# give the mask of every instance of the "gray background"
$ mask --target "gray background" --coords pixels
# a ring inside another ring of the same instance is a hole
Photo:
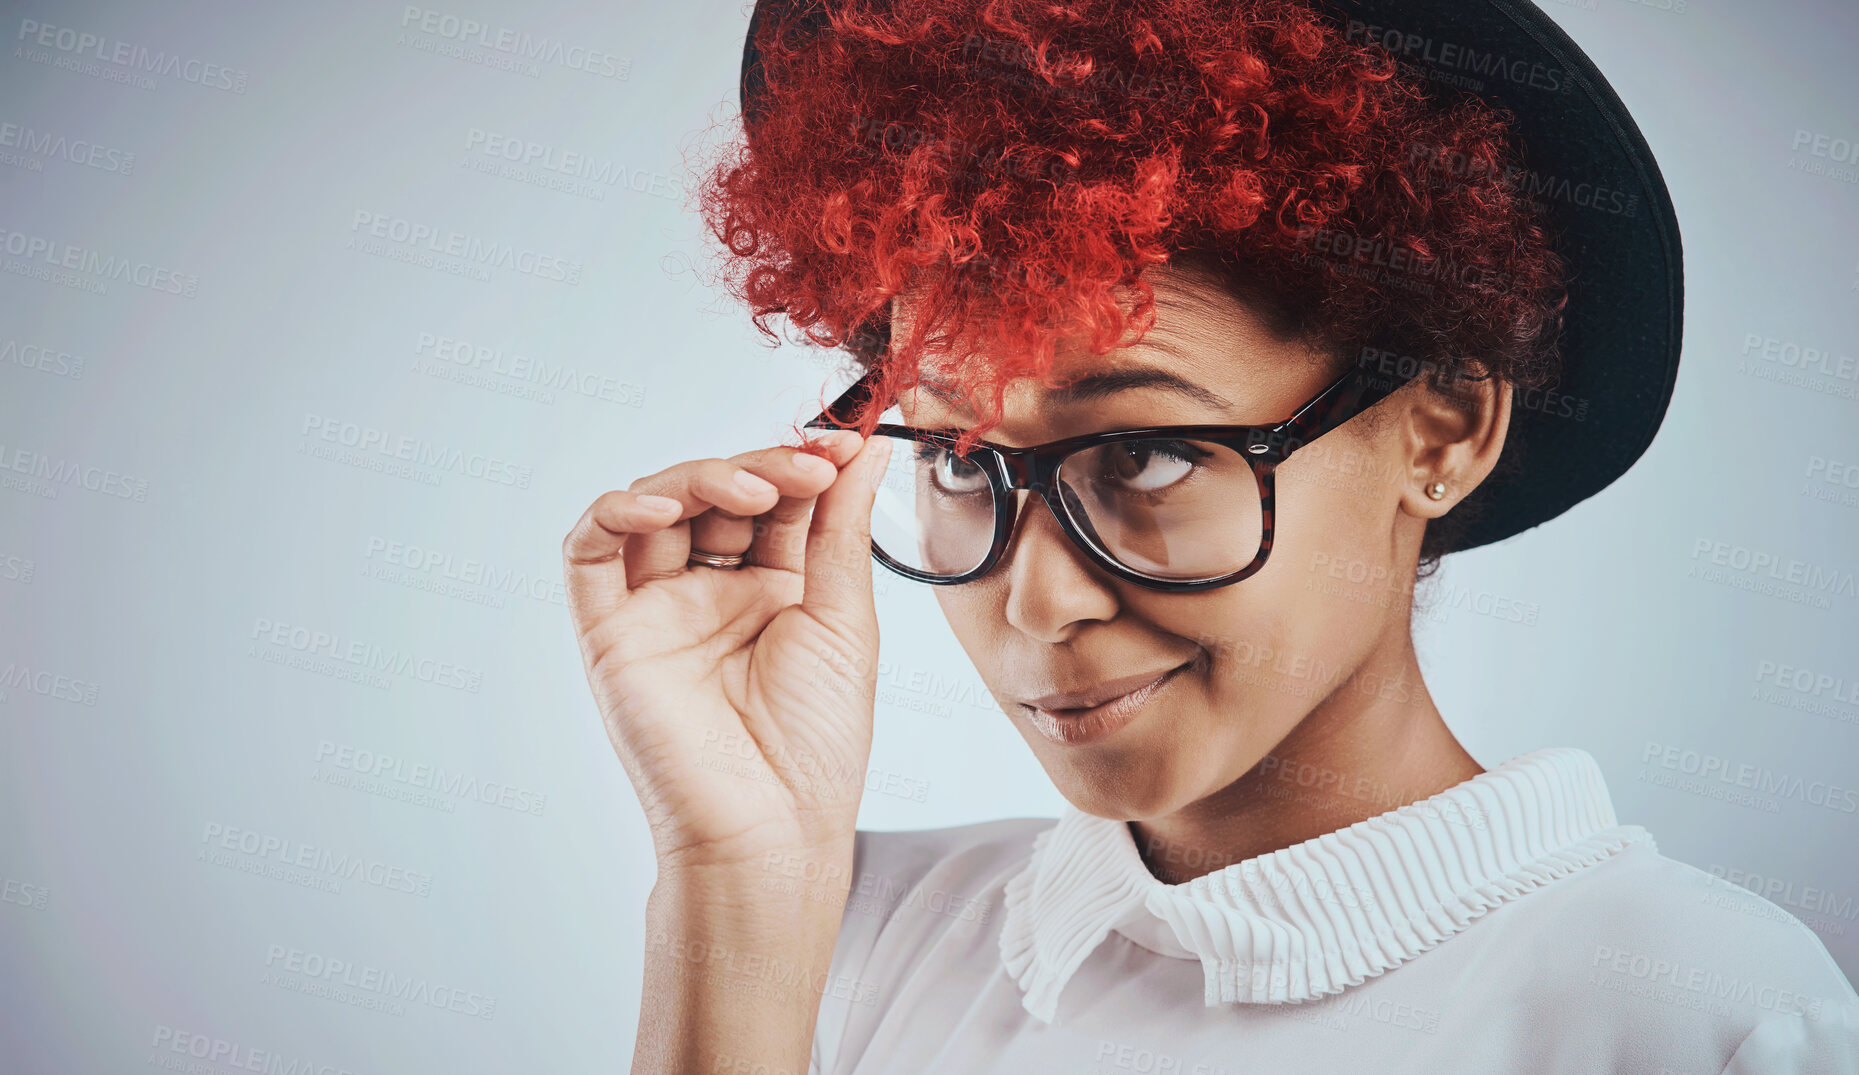
[[[683,199],[685,154],[728,135],[747,10],[737,4],[78,4],[7,6],[0,60],[0,1066],[18,1072],[141,1070],[195,1039],[353,1072],[623,1070],[639,1005],[643,902],[654,875],[647,831],[587,692],[560,590],[560,539],[599,492],[683,459],[773,444],[843,378],[830,356],[768,346],[691,269],[704,258],[702,232]],[[1859,187],[1849,141],[1859,135],[1851,4],[1590,1],[1549,7],[1629,104],[1662,164],[1684,229],[1688,268],[1685,360],[1665,428],[1642,461],[1606,492],[1535,533],[1447,560],[1418,643],[1431,687],[1451,726],[1486,767],[1538,746],[1580,745],[1606,770],[1621,820],[1646,825],[1668,856],[1774,880],[1851,976],[1859,970],[1859,857],[1853,815],[1801,795],[1725,801],[1658,780],[1667,746],[1776,777],[1859,785]],[[935,827],[1004,816],[1055,816],[1063,804],[1005,718],[996,711],[925,591],[879,575],[883,667],[868,829]],[[541,255],[541,272],[492,268],[488,280],[383,254],[357,214]],[[514,71],[449,54],[422,11],[594,50],[594,71],[544,58]],[[300,989],[320,960],[413,977],[467,999],[383,1012]],[[492,134],[592,163],[581,190],[481,170]],[[444,337],[592,376],[549,395],[513,376],[471,371],[420,342]],[[456,463],[415,474],[330,457],[317,431],[372,430]],[[360,859],[362,876],[263,873],[264,854]],[[292,645],[378,654],[388,665],[360,680]],[[1762,557],[1823,582],[1764,589],[1765,573],[1710,562]],[[46,243],[81,266],[42,280],[28,254]],[[358,787],[355,759],[387,754],[401,767]],[[1807,690],[1762,683],[1762,669],[1808,670]],[[415,796],[431,767],[472,781]],[[1802,347],[1830,355],[1823,371],[1799,369]],[[123,278],[99,276],[102,258],[129,264]]]

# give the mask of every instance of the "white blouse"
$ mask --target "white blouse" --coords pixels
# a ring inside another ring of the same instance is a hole
[[[1010,819],[935,830],[856,833],[854,877],[822,999],[810,1070],[815,1075],[933,1072],[939,1075],[1229,1075],[1323,1071],[1680,1075],[1859,1074],[1859,997],[1818,938],[1790,913],[1748,891],[1660,854],[1646,829],[1618,823],[1598,764],[1585,750],[1555,747],[1523,754],[1432,797],[1174,886],[1147,871],[1127,825],[1068,809],[1060,819]]]

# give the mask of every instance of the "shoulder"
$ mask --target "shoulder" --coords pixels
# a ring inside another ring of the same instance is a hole
[[[1008,818],[933,829],[886,831],[859,829],[855,836],[855,858],[863,858],[875,866],[905,870],[932,865],[947,859],[959,859],[975,864],[1017,854],[1023,859],[1030,853],[1034,837],[1057,824],[1054,818]]]
[[[955,932],[977,933],[998,923],[1003,890],[1008,879],[1027,865],[1038,834],[1056,824],[1055,819],[1015,818],[933,829],[896,831],[858,830],[855,835],[852,872],[838,938],[835,960],[860,964],[882,943],[915,947]]]
[[[1593,944],[1582,953],[1591,966],[1611,970],[1667,964],[1688,983],[1717,974],[1778,986],[1792,983],[1829,1003],[1859,999],[1822,941],[1794,914],[1757,894],[1660,852],[1650,839],[1630,846],[1569,887],[1562,916],[1571,923],[1582,922],[1579,935]]]
[[[995,973],[999,960],[993,938],[998,934],[1002,893],[1007,880],[1028,864],[1037,836],[1057,823],[1051,818],[1013,818],[935,829],[895,831],[858,830],[855,835],[852,876],[830,969],[834,989],[824,991],[815,1032],[812,1072],[834,1071],[849,1028],[867,1028],[882,1004],[889,1005],[915,967],[933,951],[942,952],[968,979],[978,982]]]
[[[935,829],[892,831],[858,830],[855,837],[852,885],[848,897],[848,912],[856,908],[886,919],[911,902],[914,894],[923,903],[932,888],[939,892],[936,903],[985,901],[1029,860],[1037,835],[1056,824],[1056,818],[1010,818]]]
[[[1513,954],[1528,953],[1514,977],[1520,1002],[1551,1005],[1561,1017],[1614,1027],[1614,1037],[1664,1050],[1697,1049],[1719,1062],[1731,1057],[1730,1072],[1759,1069],[1734,1066],[1747,1053],[1777,1072],[1820,1070],[1859,1072],[1859,997],[1821,940],[1794,915],[1765,898],[1661,852],[1650,838],[1628,844],[1614,855],[1493,913],[1491,940]],[[1846,1057],[1851,1066],[1822,1067],[1818,1057]]]

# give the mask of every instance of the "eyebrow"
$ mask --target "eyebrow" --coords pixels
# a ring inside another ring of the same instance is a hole
[[[1061,402],[1081,402],[1100,399],[1121,391],[1142,388],[1152,388],[1172,392],[1198,403],[1220,409],[1228,409],[1233,405],[1222,396],[1203,386],[1168,371],[1152,367],[1135,367],[1101,371],[1085,375],[1052,392],[1052,398]]]
[[[1099,400],[1119,392],[1142,388],[1158,389],[1175,393],[1195,402],[1218,409],[1231,409],[1232,403],[1211,390],[1168,371],[1157,368],[1140,366],[1089,373],[1049,391],[1049,398],[1056,403],[1078,403]],[[926,378],[918,383],[932,395],[953,406],[966,406],[966,401],[959,398],[945,385]]]

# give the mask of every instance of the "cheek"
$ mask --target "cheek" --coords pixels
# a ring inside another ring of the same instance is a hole
[[[1308,709],[1299,686],[1286,675],[1292,658],[1309,648],[1311,637],[1321,635],[1308,621],[1307,605],[1293,572],[1277,570],[1277,549],[1263,571],[1233,586],[1205,595],[1201,606],[1194,611],[1197,629],[1179,631],[1198,642],[1212,658],[1208,687],[1213,696],[1208,712],[1231,733],[1262,734],[1273,740],[1284,724]]]
[[[1404,617],[1411,597],[1412,571],[1397,568],[1396,518],[1400,493],[1388,465],[1375,463],[1358,448],[1353,459],[1340,453],[1312,460],[1300,471],[1280,473],[1277,531],[1272,557],[1260,577],[1271,575],[1278,607],[1282,612],[1288,658],[1301,660],[1297,674],[1321,682],[1341,663],[1349,663],[1387,629],[1391,620]]]
[[[1310,446],[1279,469],[1276,483],[1274,548],[1268,568],[1305,577],[1306,581],[1326,580],[1348,585],[1387,585],[1393,577],[1393,536],[1401,486],[1394,463],[1357,438],[1344,438],[1324,451],[1314,451],[1322,442]]]
[[[1306,460],[1297,456],[1278,473],[1274,547],[1264,570],[1214,596],[1201,609],[1203,643],[1216,660],[1213,689],[1222,696],[1221,709],[1251,714],[1266,735],[1283,732],[1343,680],[1393,616],[1406,606],[1401,575],[1393,569],[1391,534],[1394,495],[1358,446],[1352,454],[1336,452]]]

